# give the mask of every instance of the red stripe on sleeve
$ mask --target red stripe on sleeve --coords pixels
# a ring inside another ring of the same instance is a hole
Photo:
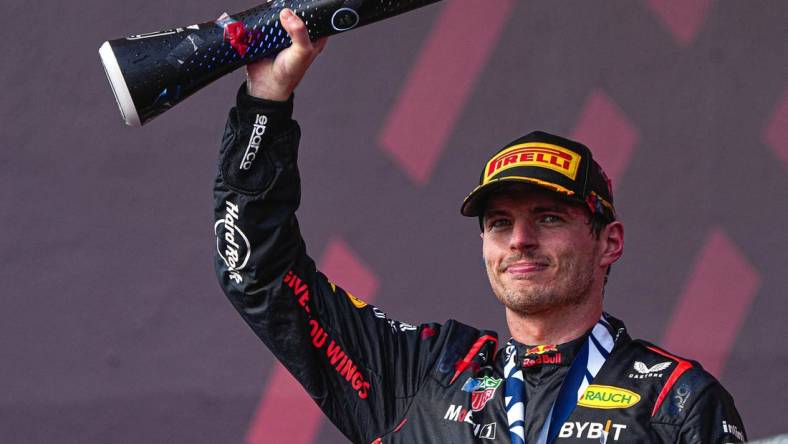
[[[677,361],[678,364],[668,379],[660,393],[652,411],[652,417],[654,416],[662,404],[665,398],[673,386],[683,373],[694,366],[690,362],[677,357],[666,352],[656,347],[651,346],[647,346],[648,349],[668,358]]]

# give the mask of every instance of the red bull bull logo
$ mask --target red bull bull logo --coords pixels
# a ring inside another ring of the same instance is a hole
[[[546,353],[558,352],[558,349],[556,345],[537,345],[539,346],[532,347],[526,350],[526,355],[540,355]]]

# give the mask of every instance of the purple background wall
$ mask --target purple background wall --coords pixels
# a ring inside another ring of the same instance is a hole
[[[701,358],[734,395],[752,439],[786,431],[788,355],[788,234],[788,4],[782,1],[513,1],[451,0],[333,40],[297,93],[296,115],[305,131],[301,153],[305,195],[299,217],[312,254],[337,281],[401,319],[414,322],[452,318],[505,332],[501,308],[491,295],[481,266],[476,221],[458,216],[459,202],[472,187],[484,158],[502,144],[537,127],[580,138],[593,146],[615,178],[618,207],[627,229],[626,257],[615,267],[607,293],[607,310],[626,320],[634,335],[663,343],[675,352]],[[98,45],[106,39],[197,22],[253,6],[240,0],[186,2],[87,0],[79,3],[6,1],[0,77],[3,86],[0,173],[0,282],[0,432],[2,442],[119,443],[314,442],[345,442],[290,386],[289,380],[224,299],[212,273],[211,187],[219,138],[241,75],[227,77],[141,129],[124,128],[97,56]]]

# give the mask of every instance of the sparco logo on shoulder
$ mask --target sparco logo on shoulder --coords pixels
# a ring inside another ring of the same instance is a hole
[[[267,116],[258,114],[255,121],[248,145],[241,162],[240,167],[241,170],[248,170],[250,169],[258,151],[262,138],[265,133],[268,120]]]
[[[247,265],[250,255],[251,247],[248,239],[241,229],[236,225],[239,218],[239,209],[237,205],[229,201],[226,201],[224,218],[217,220],[214,229],[216,237],[216,245],[217,251],[224,261],[228,269],[230,279],[237,283],[241,283],[243,279],[239,273]]]

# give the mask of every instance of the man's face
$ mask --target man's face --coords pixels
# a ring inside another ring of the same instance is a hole
[[[489,201],[484,214],[482,235],[484,260],[492,288],[498,299],[509,309],[526,314],[533,314],[554,308],[583,304],[594,291],[601,291],[606,265],[601,264],[603,245],[590,230],[588,210],[581,205],[563,200],[556,193],[527,186],[513,186],[495,194]]]

